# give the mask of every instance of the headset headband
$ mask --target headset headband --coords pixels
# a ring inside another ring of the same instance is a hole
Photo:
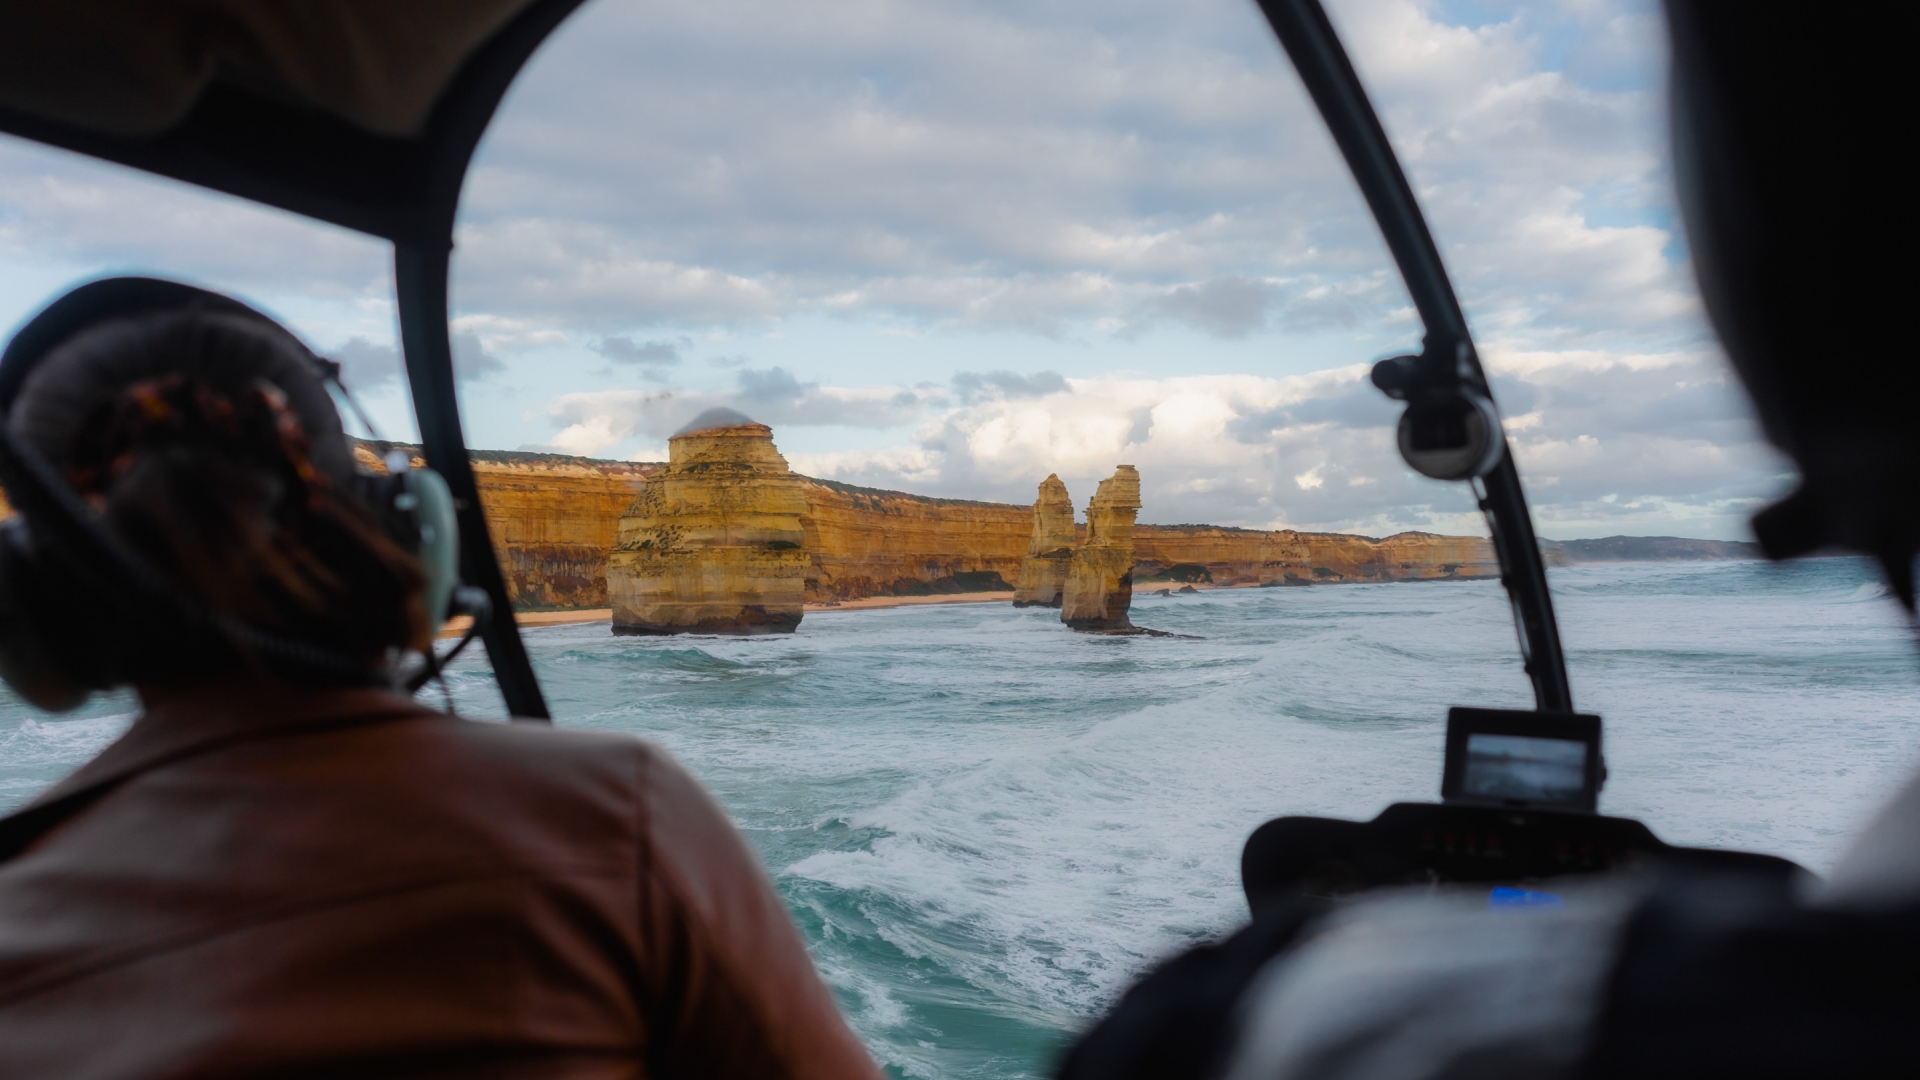
[[[93,281],[72,289],[45,307],[15,333],[0,356],[0,412],[9,412],[28,377],[50,353],[82,331],[109,320],[163,311],[191,308],[245,316],[277,326],[272,318],[233,298],[181,283],[146,277],[117,277]]]
[[[239,318],[279,340],[309,370],[295,374],[281,360],[278,374],[270,370],[262,373],[287,395],[289,406],[308,433],[316,466],[339,482],[352,474],[352,455],[341,430],[338,411],[324,388],[337,367],[315,355],[292,332],[271,317],[231,297],[181,283],[146,277],[118,277],[98,280],[76,287],[51,303],[19,329],[0,356],[0,414],[15,421],[14,410],[35,372],[65,344],[94,327],[120,320],[171,312],[195,311]],[[31,422],[15,425],[20,436],[33,438],[39,425]],[[40,449],[57,457],[63,452],[42,442]]]

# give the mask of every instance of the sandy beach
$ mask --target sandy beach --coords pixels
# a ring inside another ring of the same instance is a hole
[[[521,627],[611,621],[613,611],[609,608],[556,611],[516,612],[515,622]],[[458,615],[444,624],[438,636],[443,639],[462,636],[471,624],[470,618]]]

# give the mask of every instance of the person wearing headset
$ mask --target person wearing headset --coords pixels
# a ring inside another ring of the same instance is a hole
[[[359,473],[315,356],[274,321],[226,297],[150,279],[108,279],[69,293],[21,330],[0,362],[0,471],[21,514],[0,527],[0,675],[36,705],[71,708],[93,690],[133,685],[142,712],[122,739],[0,824],[0,1077],[200,1076],[878,1077],[817,974],[771,883],[723,811],[666,752],[634,737],[462,720],[395,693],[399,662],[428,652],[451,593],[451,504],[427,472],[381,478]]]

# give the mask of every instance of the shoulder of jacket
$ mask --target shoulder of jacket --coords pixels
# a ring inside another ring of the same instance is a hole
[[[666,751],[651,741],[636,735],[620,732],[559,727],[544,723],[480,721],[456,717],[444,730],[453,740],[480,750],[498,750],[531,759],[607,759],[628,761],[666,755]]]

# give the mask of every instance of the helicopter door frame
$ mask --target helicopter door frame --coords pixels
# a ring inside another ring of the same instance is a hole
[[[215,80],[184,119],[156,137],[126,138],[0,106],[0,132],[226,193],[392,241],[401,344],[425,460],[448,481],[461,528],[461,578],[488,593],[496,614],[481,634],[507,710],[517,720],[549,721],[551,715],[519,633],[479,496],[461,422],[450,348],[448,277],[459,198],[472,155],[510,85],[534,52],[584,0],[533,0],[469,55],[442,91],[420,136],[380,136],[311,106],[259,94],[233,82]]]
[[[1351,170],[1387,243],[1424,326],[1423,357],[1448,358],[1453,362],[1433,365],[1492,402],[1492,394],[1451,281],[1401,164],[1336,32],[1319,0],[1259,0],[1259,5],[1295,67]],[[1539,712],[1573,713],[1571,690],[1541,553],[1513,455],[1502,430],[1500,458],[1490,473],[1473,482],[1478,505],[1488,520],[1504,586],[1509,595],[1524,669],[1532,684]]]

